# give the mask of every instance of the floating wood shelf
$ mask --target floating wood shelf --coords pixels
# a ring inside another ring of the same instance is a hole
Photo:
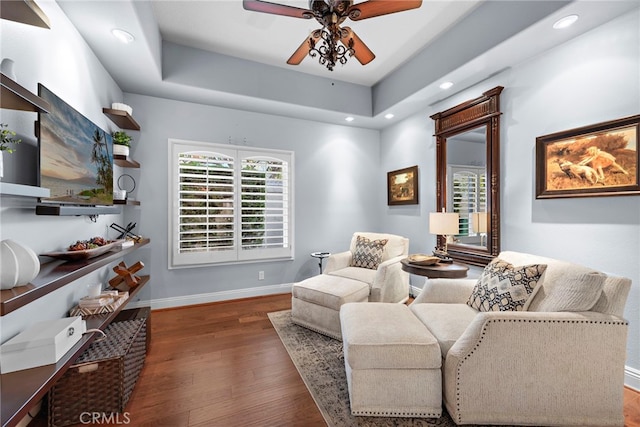
[[[17,0],[15,1],[4,1],[0,10],[0,18],[49,29],[50,27],[50,22],[47,16],[33,0]]]
[[[37,277],[30,284],[0,291],[0,317],[10,313],[46,295],[79,278],[104,266],[149,243],[149,239],[142,239],[140,242],[124,249],[108,252],[100,256],[86,260],[71,262],[58,260],[41,264],[41,268]]]
[[[103,113],[109,117],[119,128],[124,129],[136,130],[140,130],[140,126],[127,111],[113,109],[107,108],[103,108]]]
[[[49,103],[31,92],[4,74],[0,73],[0,85],[1,89],[0,94],[1,108],[28,111],[48,113],[51,107]],[[12,1],[10,2],[3,2],[2,11],[5,7],[5,3],[9,4],[18,3]]]
[[[0,375],[2,386],[0,392],[1,412],[0,410],[1,423],[3,427],[15,426],[27,413],[33,404],[45,396],[48,391],[65,372],[88,347],[96,337],[96,333],[91,333],[83,336],[78,343],[61,358],[57,363]],[[129,291],[129,299],[111,313],[89,316],[85,317],[87,329],[97,329],[104,330],[118,315],[127,303],[146,285],[150,278],[149,276],[141,276],[141,282],[136,287]],[[124,315],[125,319],[131,315]]]
[[[64,205],[56,205],[40,204],[36,206],[36,215],[64,216],[98,215],[105,214],[118,214],[122,212],[119,207],[114,205],[108,206],[86,206]]]
[[[117,205],[121,205],[138,206],[141,204],[140,201],[127,199],[128,200],[114,200],[114,204]]]
[[[132,159],[127,156],[119,155],[115,155],[113,156],[114,160],[114,163],[119,166],[127,168],[140,168],[140,163]]]
[[[46,198],[50,197],[50,190],[47,188],[11,183],[6,183],[0,182],[0,195],[4,197],[6,196],[11,197],[41,198]]]

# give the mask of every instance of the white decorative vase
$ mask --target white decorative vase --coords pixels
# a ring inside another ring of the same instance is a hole
[[[4,240],[0,242],[0,289],[10,289],[16,286],[25,285],[35,278],[40,270],[40,263],[37,256],[33,250],[12,240]]]
[[[12,59],[8,58],[4,58],[0,64],[0,72],[8,77],[13,80],[16,81],[16,76],[14,70],[14,62]]]
[[[128,156],[129,154],[129,147],[124,145],[118,144],[113,144],[113,149],[114,155],[119,155]]]

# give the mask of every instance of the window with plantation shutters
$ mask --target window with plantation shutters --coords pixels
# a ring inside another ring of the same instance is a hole
[[[288,152],[176,140],[170,140],[170,151],[172,172],[169,198],[172,210],[170,257],[170,268],[222,263],[244,262],[271,259],[291,259],[293,255],[292,240],[292,153]]]
[[[459,233],[456,237],[463,243],[473,243],[478,235],[478,230],[475,230],[473,224],[473,213],[483,213],[487,211],[486,183],[486,172],[483,167],[469,166],[459,166],[449,166],[448,177],[451,183],[452,192],[448,195],[449,203],[448,205],[452,207],[452,212],[459,213]]]

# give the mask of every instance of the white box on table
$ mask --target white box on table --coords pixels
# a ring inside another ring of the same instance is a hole
[[[55,363],[79,341],[86,330],[86,324],[80,315],[51,321],[38,322],[0,346],[0,373],[7,373]]]

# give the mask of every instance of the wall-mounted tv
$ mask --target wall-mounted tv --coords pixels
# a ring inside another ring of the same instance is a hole
[[[113,145],[111,135],[103,130],[66,103],[43,85],[38,84],[38,95],[51,104],[50,113],[39,113],[39,186],[50,189],[50,197],[40,201],[47,203],[84,205],[113,205]]]

